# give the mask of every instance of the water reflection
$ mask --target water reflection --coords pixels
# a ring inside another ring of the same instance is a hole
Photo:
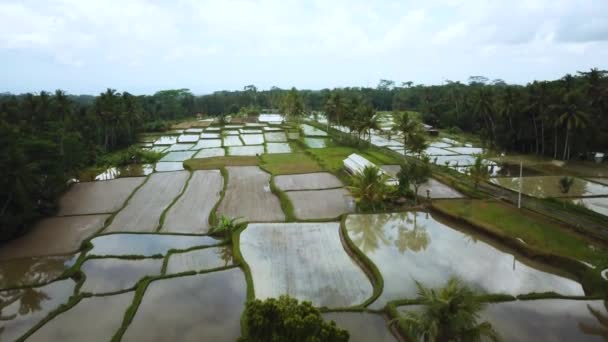
[[[13,290],[0,291],[0,320],[2,323],[2,328],[0,331],[0,340],[13,341],[20,337],[60,305],[66,303],[73,293],[75,284],[72,280],[65,280],[52,283],[44,286]]]
[[[76,260],[76,256],[72,255],[66,256],[40,257],[29,257],[9,260],[0,262],[0,289],[13,287],[34,285],[51,281],[61,276]]]
[[[431,215],[421,212],[368,215],[349,215],[346,221],[347,231],[354,244],[366,254],[379,269],[384,279],[384,289],[380,298],[372,304],[372,308],[382,308],[387,300],[412,297],[416,297],[415,279],[429,286],[439,286],[452,276],[458,276],[479,290],[491,293],[501,293],[518,294],[532,292],[554,291],[562,294],[579,295],[584,294],[582,287],[579,283],[563,277],[555,270],[533,262],[514,254],[510,251],[494,247],[488,239],[474,234],[453,229],[452,223],[436,221]]]
[[[94,247],[89,253],[91,255],[112,255],[116,256],[125,255],[134,255],[151,256],[157,254],[164,254],[170,249],[185,249],[197,246],[209,246],[218,244],[220,241],[208,236],[162,235],[164,234],[111,234],[97,237],[91,240]]]
[[[532,177],[523,177],[522,192],[527,195],[541,198],[550,197],[564,197],[562,196],[577,197],[604,195],[608,195],[608,186],[597,183],[586,181],[578,178],[574,178],[574,182],[566,195],[560,191],[559,181],[563,177],[559,176],[532,176]],[[518,191],[519,187],[519,177],[507,178],[492,178],[491,182],[514,191]]]
[[[605,313],[601,313],[601,309],[597,309],[593,307],[589,304],[587,304],[587,308],[589,312],[596,320],[598,324],[592,324],[585,322],[579,322],[579,327],[582,332],[588,335],[592,335],[596,336],[601,337],[606,341],[608,341],[608,313],[608,300],[605,300],[603,304]]]
[[[103,172],[95,176],[95,180],[99,181],[116,179],[120,177],[133,177],[144,176],[148,175],[152,173],[154,168],[152,164],[132,164],[122,167],[113,167],[109,168]],[[80,180],[85,180],[84,178]]]

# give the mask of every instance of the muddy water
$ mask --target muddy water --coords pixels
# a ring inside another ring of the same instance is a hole
[[[184,162],[157,162],[155,166],[155,170],[158,172],[165,172],[180,171],[184,170],[183,163]]]
[[[133,164],[122,167],[113,167],[109,168],[103,172],[92,177],[93,175],[79,178],[82,181],[87,182],[95,180],[96,181],[102,181],[113,180],[122,177],[137,177],[144,176],[148,175],[154,171],[153,164]]]
[[[103,227],[105,221],[111,215],[86,215],[84,216],[74,216],[56,217],[44,219],[38,223],[26,234],[16,239],[9,242],[5,242],[0,249],[0,260],[16,259],[20,258],[41,256],[58,255],[65,255],[73,253],[79,250],[83,241],[97,232]]]
[[[144,185],[136,191],[127,204],[114,218],[111,224],[104,232],[126,231],[147,232],[155,231],[159,224],[159,220],[162,213],[182,190],[190,173],[183,171],[178,172],[158,173],[152,174]]]
[[[364,272],[349,256],[342,245],[339,232],[339,222],[324,223],[259,223],[251,224],[240,234],[241,253],[251,269],[256,297],[262,299],[288,294],[300,300],[310,301],[316,306],[326,306],[331,308],[352,306],[360,304],[370,297],[373,291],[371,284]]]
[[[523,178],[522,191],[525,194],[536,197],[564,197],[562,196],[575,197],[608,195],[608,186],[575,178],[573,184],[567,193],[562,193],[560,190],[559,182],[562,177],[558,176],[533,176]],[[519,177],[512,178],[492,178],[491,182],[514,191],[518,191],[519,187]]]
[[[43,326],[26,340],[30,341],[110,341],[112,337],[121,326],[126,309],[131,304],[134,292],[128,292],[110,296],[84,298],[73,307],[57,316]]]
[[[232,251],[232,246],[224,246],[220,247],[212,247],[194,250],[186,252],[174,253],[170,255],[166,270],[167,274],[184,272],[189,271],[199,271],[222,267],[229,266],[233,264]]]
[[[350,335],[349,341],[354,342],[366,342],[370,341],[379,342],[396,342],[397,340],[394,335],[392,335],[388,327],[388,321],[378,314],[357,312],[334,312],[330,313],[324,313],[322,317],[326,320],[331,320],[335,321],[337,326],[348,331]]]
[[[51,311],[56,309],[62,304],[67,303],[68,299],[74,293],[75,283],[69,279],[68,280],[58,281],[44,286],[18,290],[0,291],[0,311],[2,319],[0,326],[0,340],[5,341],[13,341],[24,334],[48,315]]]
[[[301,127],[302,131],[303,131],[305,136],[319,136],[324,137],[328,135],[328,133],[313,126],[311,126],[306,124],[302,124]]]
[[[161,158],[160,162],[182,162],[185,160],[193,158],[191,157],[197,152],[195,151],[173,151],[175,152],[170,152],[167,154],[162,158]]]
[[[246,284],[244,275],[238,267],[228,270],[198,275],[158,280],[151,283],[146,290],[141,303],[129,327],[126,331],[121,341],[234,341],[241,335],[240,320],[246,298]]]
[[[158,254],[164,254],[170,249],[185,249],[197,246],[209,246],[218,244],[219,241],[207,236],[185,236],[173,235],[151,234],[110,234],[97,237],[90,241],[94,246],[92,250],[87,253],[90,255],[112,255],[116,256],[125,255],[133,255],[150,256]]]
[[[142,278],[148,275],[160,275],[162,266],[163,259],[147,259],[133,260],[113,258],[106,258],[102,259],[90,259],[83,263],[81,269],[87,277],[79,292],[85,292],[99,294],[108,293],[130,289]]]
[[[601,301],[588,301],[548,299],[546,300],[520,301],[490,304],[481,312],[481,319],[489,321],[505,341],[525,342],[530,341],[595,341],[599,342],[604,341],[608,333],[608,307]]]
[[[357,247],[366,254],[379,269],[384,279],[384,290],[379,299],[372,304],[372,308],[381,308],[390,300],[401,298],[412,298],[416,296],[415,279],[430,287],[442,286],[451,276],[457,276],[478,290],[490,293],[506,293],[515,295],[523,293],[553,291],[567,295],[584,295],[582,286],[575,281],[550,273],[550,269],[543,270],[540,265],[531,263],[509,252],[497,249],[483,238],[456,230],[434,219],[431,215],[421,212],[368,215],[351,215],[347,218],[346,225],[349,236]]]
[[[78,215],[100,213],[109,213],[117,211],[124,203],[127,198],[138,186],[142,184],[145,178],[141,177],[134,177],[130,178],[124,178],[102,182],[87,182],[74,184],[60,199],[59,204],[60,208],[58,216],[69,215]]]
[[[22,286],[29,286],[48,282],[54,280],[59,277],[75,263],[77,256],[72,255],[66,256],[30,257],[0,261],[0,289]]]

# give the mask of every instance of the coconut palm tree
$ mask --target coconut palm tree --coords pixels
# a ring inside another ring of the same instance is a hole
[[[374,212],[378,205],[382,205],[382,202],[387,199],[389,190],[386,184],[389,177],[374,166],[366,166],[361,172],[355,173],[352,177],[352,185],[348,187],[358,207],[365,209],[370,207]]]
[[[483,162],[483,158],[481,154],[476,155],[474,164],[469,168],[468,172],[469,176],[473,179],[474,183],[475,189],[477,189],[480,182],[488,179],[489,175],[487,165]]]
[[[428,342],[469,341],[479,341],[483,340],[500,341],[499,335],[487,321],[479,323],[479,312],[484,308],[484,304],[479,301],[474,293],[457,278],[451,278],[443,288],[435,289],[426,287],[416,281],[416,285],[418,289],[418,299],[424,307],[422,312],[406,312],[391,322],[397,322],[405,328],[411,340]]]
[[[408,112],[398,112],[393,115],[394,124],[392,128],[392,131],[403,135],[404,143],[404,156],[406,152],[408,147],[412,147],[412,142],[416,141],[419,142],[422,140],[421,137],[424,133],[419,122],[411,118]]]
[[[565,160],[569,159],[570,153],[570,135],[573,130],[586,128],[589,120],[588,114],[581,109],[578,104],[577,94],[571,92],[564,95],[562,102],[559,106],[559,114],[558,123],[566,129],[563,158]]]

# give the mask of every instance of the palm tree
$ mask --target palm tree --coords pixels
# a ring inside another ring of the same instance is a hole
[[[470,167],[468,172],[470,177],[473,179],[474,183],[475,189],[477,189],[480,182],[488,179],[489,175],[487,165],[483,163],[483,159],[482,155],[476,155],[474,164]]]
[[[588,122],[588,114],[581,110],[578,104],[578,100],[575,93],[571,92],[565,94],[559,109],[560,113],[558,120],[558,123],[566,128],[566,136],[564,146],[563,160],[569,159],[570,153],[570,143],[569,139],[572,130],[586,127]]]
[[[478,114],[479,113],[483,119],[490,133],[489,137],[491,142],[494,143],[495,135],[495,124],[493,115],[495,110],[493,95],[490,88],[483,87],[479,89],[475,103],[475,107]]]
[[[412,140],[418,140],[423,131],[419,122],[411,118],[408,112],[398,112],[393,115],[394,124],[392,128],[393,133],[394,132],[403,134],[404,144],[404,156],[406,153],[407,149],[411,144]]]
[[[486,306],[478,300],[474,292],[467,287],[457,278],[451,278],[443,288],[436,289],[428,288],[416,281],[416,285],[418,289],[418,299],[424,307],[421,313],[407,312],[390,322],[397,322],[406,329],[410,339],[415,341],[434,342],[463,341],[479,341],[488,339],[492,341],[500,341],[500,337],[489,322],[478,323],[479,313]]]
[[[374,166],[366,166],[361,172],[355,173],[352,177],[352,186],[347,186],[358,206],[365,209],[370,207],[374,211],[376,210],[376,206],[382,203],[387,198],[388,192],[388,187],[386,183],[389,177]]]

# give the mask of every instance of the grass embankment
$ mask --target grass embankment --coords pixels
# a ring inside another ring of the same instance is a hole
[[[343,167],[343,160],[347,158],[351,153],[356,153],[367,159],[378,166],[388,164],[399,164],[402,160],[372,148],[359,149],[351,147],[339,146],[341,147],[331,147],[316,149],[309,149],[308,152],[314,156],[324,168],[333,173],[338,173],[342,171]]]
[[[536,214],[525,209],[521,210],[495,200],[446,200],[433,202],[432,206],[440,212],[466,222],[498,238],[509,245],[532,257],[538,257],[570,272],[579,277],[589,295],[608,289],[608,283],[601,279],[600,271],[608,266],[608,248],[546,217]],[[584,266],[581,261],[594,265],[594,269]],[[516,239],[523,239],[523,243]]]
[[[320,165],[315,160],[305,153],[286,153],[282,154],[264,154],[261,158],[261,167],[274,175],[287,174],[294,174],[318,172],[323,171]]]
[[[202,170],[219,169],[228,166],[255,166],[259,165],[260,161],[257,156],[225,156],[221,157],[216,157],[200,159],[191,159],[184,161],[184,167],[188,170],[192,171],[197,170]]]

